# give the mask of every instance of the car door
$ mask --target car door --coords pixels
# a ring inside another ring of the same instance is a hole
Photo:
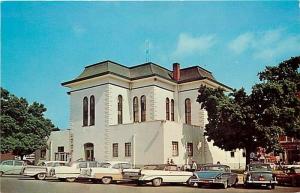
[[[168,165],[170,166],[166,166],[165,173],[167,174],[163,177],[163,181],[166,182],[183,182],[185,181],[185,177],[186,176],[182,175],[179,174],[183,172],[178,171],[178,170],[177,166],[173,165]]]
[[[122,178],[122,167],[121,163],[116,163],[118,164],[114,164],[111,169],[112,176],[114,180],[121,180]]]
[[[13,171],[12,169],[12,174],[20,174],[24,166],[24,162],[22,161],[15,160],[14,162]]]
[[[1,164],[2,168],[1,166],[1,171],[5,173],[6,174],[11,174],[13,167],[13,160],[6,160],[8,161],[3,161]]]

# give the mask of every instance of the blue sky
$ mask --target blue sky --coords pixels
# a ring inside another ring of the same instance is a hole
[[[61,86],[60,83],[74,78],[83,70],[84,66],[109,59],[128,66],[144,63],[146,61],[145,42],[149,42],[151,61],[171,69],[173,62],[178,62],[184,67],[199,65],[213,72],[217,80],[235,88],[245,87],[249,92],[252,85],[258,81],[257,74],[267,65],[276,65],[281,61],[300,54],[300,6],[297,0],[287,2],[1,2],[1,85],[17,96],[26,98],[30,102],[37,101],[46,105],[48,110],[46,116],[52,120],[55,125],[63,129],[69,128],[69,96],[65,93],[69,90]]]

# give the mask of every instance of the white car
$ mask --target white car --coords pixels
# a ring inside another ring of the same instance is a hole
[[[33,166],[29,165],[23,168],[22,172],[21,174],[25,176],[29,176],[39,180],[43,180],[48,176],[50,176],[50,172],[52,168],[60,166],[64,166],[68,163],[64,161],[42,161],[44,162],[40,162],[37,166]]]
[[[81,169],[84,168],[90,168],[97,167],[99,163],[100,162],[94,161],[74,161],[76,162],[72,162],[65,166],[59,166],[51,169],[50,171],[50,175],[57,178],[62,181],[73,182],[80,176]]]
[[[92,179],[93,182],[97,182],[101,181],[104,184],[109,184],[114,181],[124,181],[122,173],[123,169],[127,169],[131,168],[131,164],[127,162],[117,161],[108,161],[99,164],[98,167],[83,169],[81,171],[81,175],[78,177],[88,178]]]
[[[147,165],[142,169],[125,169],[123,172],[123,178],[125,179],[132,180],[136,181],[137,185],[141,185],[145,183],[151,182],[153,186],[159,186],[163,183],[189,183],[189,181],[193,175],[193,173],[192,172],[184,171],[179,170],[177,166],[175,165],[171,165],[164,164],[160,165]]]

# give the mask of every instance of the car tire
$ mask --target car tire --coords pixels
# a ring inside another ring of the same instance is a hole
[[[4,172],[2,171],[0,171],[0,176],[3,176],[4,174]]]
[[[228,187],[228,181],[225,181],[223,184],[223,189],[227,189]]]
[[[46,174],[45,173],[41,173],[36,175],[36,179],[40,180],[44,180],[46,178]]]
[[[162,181],[160,178],[155,178],[157,179],[153,179],[152,182],[152,186],[157,187],[161,185]]]
[[[66,181],[69,182],[73,182],[77,179],[75,178],[66,178]]]
[[[103,184],[110,184],[112,180],[112,178],[108,177],[103,177],[101,180]]]

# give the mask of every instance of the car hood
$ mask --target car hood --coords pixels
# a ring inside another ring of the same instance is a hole
[[[223,173],[219,171],[200,171],[198,172],[194,172],[195,175],[199,178],[203,178],[208,179],[215,178],[219,175]]]

